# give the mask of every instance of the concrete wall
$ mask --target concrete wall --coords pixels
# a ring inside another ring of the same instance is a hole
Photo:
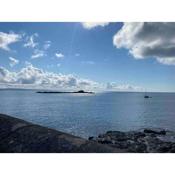
[[[109,147],[106,145],[99,144],[94,142],[95,141],[90,141],[65,133],[45,127],[27,122],[26,121],[9,116],[1,114],[0,115],[0,152],[3,153],[101,153],[122,152],[120,151],[122,150]]]

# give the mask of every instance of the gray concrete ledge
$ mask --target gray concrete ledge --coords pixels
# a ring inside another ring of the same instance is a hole
[[[65,133],[52,129],[38,125],[19,119],[9,116],[0,113],[0,152],[3,153],[106,153],[125,152],[124,150],[110,147],[110,146],[97,143],[95,141],[91,141]]]

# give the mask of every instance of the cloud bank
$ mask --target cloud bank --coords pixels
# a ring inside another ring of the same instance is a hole
[[[71,75],[58,74],[50,72],[42,71],[44,70],[35,67],[31,64],[29,63],[23,68],[17,72],[12,72],[3,67],[0,67],[0,85],[3,85],[3,87],[8,87],[29,88],[44,88],[61,89],[65,90],[66,89],[95,89],[99,86],[96,82],[86,79],[82,79],[70,74]]]
[[[113,38],[113,44],[118,48],[125,48],[129,50],[129,53],[133,55],[135,59],[143,59],[152,57],[156,59],[159,62],[163,64],[170,65],[175,65],[175,23],[145,23],[141,22],[143,23],[124,23],[123,27],[117,32]]]
[[[23,68],[17,72],[7,70],[6,68],[2,67],[0,67],[0,88],[25,88],[42,89],[73,90],[84,89],[88,91],[92,90],[93,91],[143,91],[143,88],[135,86],[129,85],[121,85],[114,83],[110,83],[104,84],[100,83],[87,79],[80,78],[70,74],[66,75],[59,73],[48,72],[33,66],[30,62],[26,62],[26,67]]]
[[[113,91],[132,91],[137,92],[144,91],[144,89],[142,87],[130,85],[128,84],[118,84],[114,82],[110,83],[107,83],[106,85],[106,89],[110,91],[110,90]]]

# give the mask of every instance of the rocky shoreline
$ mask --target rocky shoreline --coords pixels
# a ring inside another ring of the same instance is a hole
[[[175,132],[170,131],[161,129],[150,129],[146,128],[148,129],[144,129],[137,131],[131,131],[127,132],[115,131],[109,131],[104,134],[101,134],[97,137],[89,137],[89,140],[105,145],[107,145],[113,148],[124,150],[129,153],[175,153]]]

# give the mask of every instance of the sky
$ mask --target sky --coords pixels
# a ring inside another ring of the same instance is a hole
[[[77,22],[73,23],[41,23],[37,22],[33,23],[22,23],[0,23],[0,88],[38,88],[64,90],[76,90],[81,89],[99,91],[145,91],[168,92],[175,92],[175,23],[125,23],[119,22],[113,23],[105,22],[93,23],[87,22],[81,23]]]

